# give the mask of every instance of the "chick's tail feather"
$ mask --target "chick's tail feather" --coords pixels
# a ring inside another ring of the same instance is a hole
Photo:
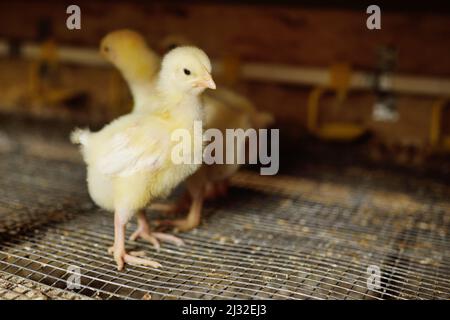
[[[71,132],[70,139],[73,144],[80,144],[84,146],[86,146],[88,142],[89,138],[89,137],[91,133],[89,129],[84,129],[76,128],[75,130]]]

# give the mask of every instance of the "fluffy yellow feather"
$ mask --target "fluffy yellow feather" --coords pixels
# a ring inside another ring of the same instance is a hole
[[[115,241],[111,251],[114,255],[119,270],[123,269],[124,263],[139,264],[158,267],[159,263],[126,253],[124,243],[125,225],[134,214],[138,214],[139,228],[133,235],[134,239],[141,237],[157,245],[157,239],[180,243],[180,239],[164,234],[150,232],[145,216],[141,211],[149,202],[158,197],[166,195],[181,182],[198,169],[199,164],[174,164],[171,158],[171,151],[175,144],[170,138],[174,129],[185,129],[193,135],[194,121],[202,119],[202,113],[199,95],[206,88],[216,88],[211,76],[211,64],[205,53],[196,47],[181,47],[171,51],[165,56],[152,93],[152,98],[148,100],[150,111],[135,112],[118,118],[96,133],[78,129],[72,133],[72,142],[81,144],[83,157],[87,165],[88,190],[95,203],[105,209],[115,212]]]

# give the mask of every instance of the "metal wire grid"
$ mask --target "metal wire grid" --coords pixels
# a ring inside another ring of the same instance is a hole
[[[193,232],[181,234],[187,245],[179,248],[166,243],[158,253],[149,244],[129,242],[127,246],[146,249],[146,254],[164,265],[159,270],[129,266],[125,272],[117,272],[112,258],[105,251],[113,240],[112,215],[94,208],[85,192],[84,168],[74,163],[50,160],[11,153],[0,161],[1,180],[0,211],[0,272],[50,287],[65,290],[69,266],[79,266],[81,273],[81,289],[75,291],[80,295],[89,298],[183,299],[388,299],[393,298],[446,299],[450,297],[450,264],[448,253],[449,204],[446,189],[432,197],[404,195],[400,204],[382,200],[390,195],[371,190],[370,184],[353,186],[326,183],[319,180],[287,178],[263,178],[245,172],[234,179],[235,188],[227,200],[207,206],[207,217],[204,224]],[[367,289],[367,269],[369,265],[380,266],[382,273],[381,289],[372,291]]]
[[[66,291],[48,286],[43,285],[36,282],[17,277],[7,273],[0,272],[0,298],[11,300],[43,300],[54,299],[58,300],[62,299],[71,300],[87,299],[87,297],[68,291]]]

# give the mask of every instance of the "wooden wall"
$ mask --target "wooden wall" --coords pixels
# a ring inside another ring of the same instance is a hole
[[[67,1],[28,1],[0,2],[0,36],[35,40],[38,21],[45,17],[52,19],[56,38],[65,43],[97,46],[99,40],[106,32],[119,28],[133,28],[144,33],[153,45],[169,34],[185,34],[215,58],[230,53],[238,54],[245,60],[320,66],[325,66],[336,60],[350,61],[357,68],[372,69],[375,62],[375,51],[380,45],[393,44],[399,51],[398,72],[440,75],[450,75],[450,14],[426,13],[402,11],[382,11],[382,29],[374,31],[367,30],[365,7],[351,9],[303,7],[296,5],[261,5],[214,3],[205,1],[187,5],[182,2],[140,1],[94,1],[81,0],[76,2],[82,9],[82,31],[69,31],[65,25]]]

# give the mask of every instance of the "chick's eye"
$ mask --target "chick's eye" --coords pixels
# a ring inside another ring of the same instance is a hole
[[[104,52],[109,52],[109,47],[108,46],[104,46],[103,48]]]
[[[185,75],[190,75],[191,73],[191,71],[187,69],[183,69]]]

